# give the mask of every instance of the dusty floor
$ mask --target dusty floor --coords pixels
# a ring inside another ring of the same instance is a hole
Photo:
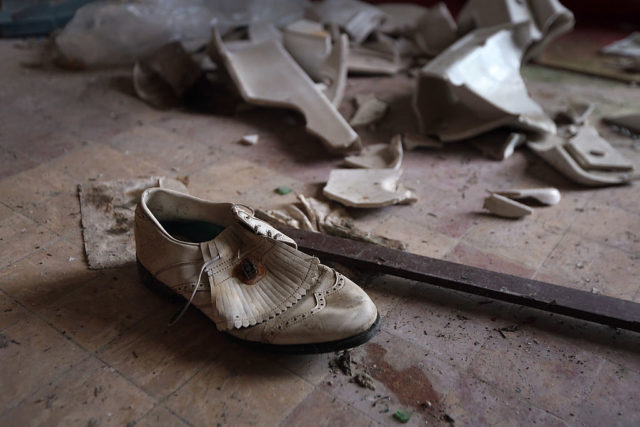
[[[474,425],[640,425],[640,336],[389,277],[374,278],[364,284],[383,316],[383,330],[372,342],[353,351],[354,373],[367,372],[374,378],[375,390],[358,387],[340,372],[329,369],[330,355],[295,357],[256,353],[225,340],[205,318],[192,311],[169,331],[165,325],[177,308],[140,285],[134,266],[91,272],[84,261],[76,189],[77,183],[145,175],[188,176],[190,193],[207,198],[270,207],[293,200],[293,195],[279,196],[272,189],[285,184],[304,194],[314,194],[340,159],[327,155],[316,140],[306,135],[300,119],[287,111],[255,110],[231,117],[153,110],[133,96],[127,71],[75,73],[40,65],[34,58],[34,48],[19,42],[2,41],[0,53],[0,425],[52,424],[69,425],[372,425],[397,423],[391,416],[398,408],[414,411],[409,425],[439,424]],[[405,154],[406,181],[420,196],[418,204],[370,211],[352,211],[363,227],[407,242],[410,251],[628,299],[640,302],[640,199],[637,185],[597,190],[575,187],[530,153],[520,151],[505,162],[490,161],[464,143],[436,151],[416,151]],[[640,106],[640,89],[532,67],[525,71],[534,97],[550,110],[572,97],[597,103],[597,116]],[[416,127],[410,108],[410,78],[350,80],[344,114],[350,114],[349,98],[356,93],[373,91],[392,104],[388,117],[374,130],[361,131],[365,143],[388,141],[393,134]],[[514,222],[479,213],[486,190],[501,187],[556,185],[565,197],[557,207],[539,209],[533,217]],[[601,127],[603,135],[640,165],[639,144]],[[259,145],[249,148],[236,142],[244,134],[257,132],[262,136]]]

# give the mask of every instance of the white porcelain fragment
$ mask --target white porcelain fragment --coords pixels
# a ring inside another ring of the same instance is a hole
[[[350,48],[348,60],[348,69],[350,73],[376,75],[393,75],[404,69],[407,65],[406,61],[399,60],[393,55],[363,46],[356,46]]]
[[[350,119],[349,123],[352,127],[367,125],[373,123],[381,119],[385,114],[387,110],[387,104],[379,99],[373,94],[357,94],[355,98],[357,109],[353,117]]]
[[[303,19],[301,19],[290,24],[283,29],[283,46],[309,76],[316,81],[320,81],[319,69],[329,56],[331,52],[331,38],[329,34],[320,23]]]
[[[533,199],[545,205],[551,206],[559,203],[561,199],[561,195],[558,189],[551,187],[546,188],[515,189],[513,189],[490,191],[490,193],[516,200],[527,199]]]
[[[521,203],[498,194],[492,194],[484,200],[483,208],[498,216],[509,218],[519,218],[533,214],[533,209]]]
[[[624,184],[629,182],[637,178],[633,173],[616,171],[609,172],[601,171],[588,171],[582,168],[578,162],[573,158],[565,148],[565,140],[556,136],[550,135],[545,141],[539,142],[528,142],[527,145],[531,150],[545,160],[558,171],[573,181],[580,184],[588,186],[602,186]]]
[[[252,45],[233,52],[228,51],[215,30],[209,48],[209,53],[212,59],[221,58],[242,97],[249,103],[266,106],[293,108],[305,116],[307,130],[318,137],[330,150],[341,151],[360,148],[360,140],[357,134],[349,125],[336,108],[285,50],[279,43],[271,41]]]
[[[415,30],[415,41],[424,53],[431,56],[436,56],[457,40],[457,25],[446,5],[441,2],[426,10],[418,20]]]
[[[555,118],[556,122],[577,125],[581,125],[585,123],[588,117],[595,109],[595,105],[587,102],[571,102],[564,110],[558,111]]]
[[[255,145],[258,143],[259,139],[259,135],[257,134],[249,134],[243,136],[240,141],[243,145]]]
[[[391,144],[376,144],[365,146],[359,154],[346,157],[344,161],[347,166],[372,169],[398,169],[401,167],[403,156],[402,144],[400,140],[392,140]]]
[[[485,133],[475,138],[472,142],[472,144],[490,158],[501,161],[511,157],[517,147],[526,143],[527,139],[526,135],[522,133],[498,130],[497,131]]]
[[[314,19],[323,23],[332,23],[337,25],[344,30],[355,44],[359,44],[365,40],[369,34],[381,25],[385,18],[385,14],[376,7],[361,1],[353,0],[325,0],[320,2],[315,2],[308,10],[309,15]]]
[[[587,170],[601,170],[632,171],[635,166],[610,145],[607,141],[600,137],[596,129],[590,126],[583,126],[578,131],[577,135],[567,141],[566,149],[583,168]]]
[[[635,31],[628,36],[623,39],[610,44],[601,49],[601,53],[607,54],[624,56],[633,57],[640,57],[640,32]]]
[[[523,49],[526,43],[521,40],[528,24],[518,24],[476,30],[459,40],[421,69],[414,97],[414,107],[423,133],[436,135],[443,141],[466,139],[502,126],[534,132],[556,134],[556,125],[546,115],[540,106],[529,97],[526,87],[519,72]]]
[[[350,207],[369,208],[382,207],[397,204],[413,203],[417,200],[415,193],[398,183],[403,171],[399,169],[336,169],[331,171],[329,179],[322,191],[325,197]]]
[[[340,34],[336,39],[330,54],[320,68],[318,72],[319,78],[325,85],[323,92],[336,107],[340,105],[344,96],[347,80],[349,49],[349,43],[347,34]]]
[[[465,34],[478,28],[483,28],[506,24],[518,24],[525,23],[527,28],[526,37],[532,42],[524,56],[525,60],[540,54],[547,44],[562,34],[567,32],[573,28],[575,22],[573,14],[557,0],[469,0],[457,16],[460,35]]]

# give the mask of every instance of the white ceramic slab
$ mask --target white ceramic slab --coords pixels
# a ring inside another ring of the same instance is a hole
[[[380,100],[374,94],[357,94],[355,100],[357,109],[352,118],[350,119],[349,124],[354,127],[367,125],[375,122],[381,119],[386,113],[388,107],[386,103]]]
[[[423,133],[437,135],[444,141],[459,140],[469,138],[502,126],[530,131],[555,134],[556,126],[537,103],[530,98],[519,71],[521,63],[523,48],[519,35],[527,29],[527,23],[476,30],[459,40],[421,69],[414,97],[414,107]]]
[[[401,140],[395,139],[389,144],[376,144],[365,146],[359,154],[346,157],[344,161],[346,165],[359,168],[378,169],[400,169],[403,158],[403,152]]]
[[[347,206],[365,208],[382,207],[397,204],[414,203],[417,199],[415,194],[398,183],[403,171],[399,169],[336,169],[331,171],[329,179],[323,190],[324,196]]]
[[[578,131],[577,135],[567,141],[565,148],[584,169],[589,170],[601,170],[632,171],[634,167],[633,163],[628,160],[610,145],[607,141],[600,137],[596,129],[590,126],[582,126]]]
[[[237,51],[231,52],[226,49],[216,31],[210,44],[210,55],[214,60],[219,55],[243,98],[250,103],[266,106],[292,108],[305,115],[307,130],[321,139],[330,150],[343,151],[360,148],[360,139],[331,102],[285,50],[279,43],[270,41],[249,46]]]

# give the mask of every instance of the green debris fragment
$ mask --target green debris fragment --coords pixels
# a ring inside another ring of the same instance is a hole
[[[396,411],[393,415],[397,420],[403,423],[407,423],[410,419],[412,415],[412,412],[407,410],[401,409]]]
[[[280,186],[275,189],[275,192],[281,195],[285,195],[291,193],[292,191],[292,189],[290,187],[286,186]]]

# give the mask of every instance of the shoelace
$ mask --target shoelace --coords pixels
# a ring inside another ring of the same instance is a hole
[[[168,325],[169,327],[174,325],[184,314],[192,303],[193,300],[196,294],[201,282],[202,275],[205,271],[207,267],[211,266],[212,264],[220,259],[220,255],[218,255],[214,258],[212,258],[204,262],[199,273],[197,281],[191,296],[183,308],[177,314],[173,316]]]

